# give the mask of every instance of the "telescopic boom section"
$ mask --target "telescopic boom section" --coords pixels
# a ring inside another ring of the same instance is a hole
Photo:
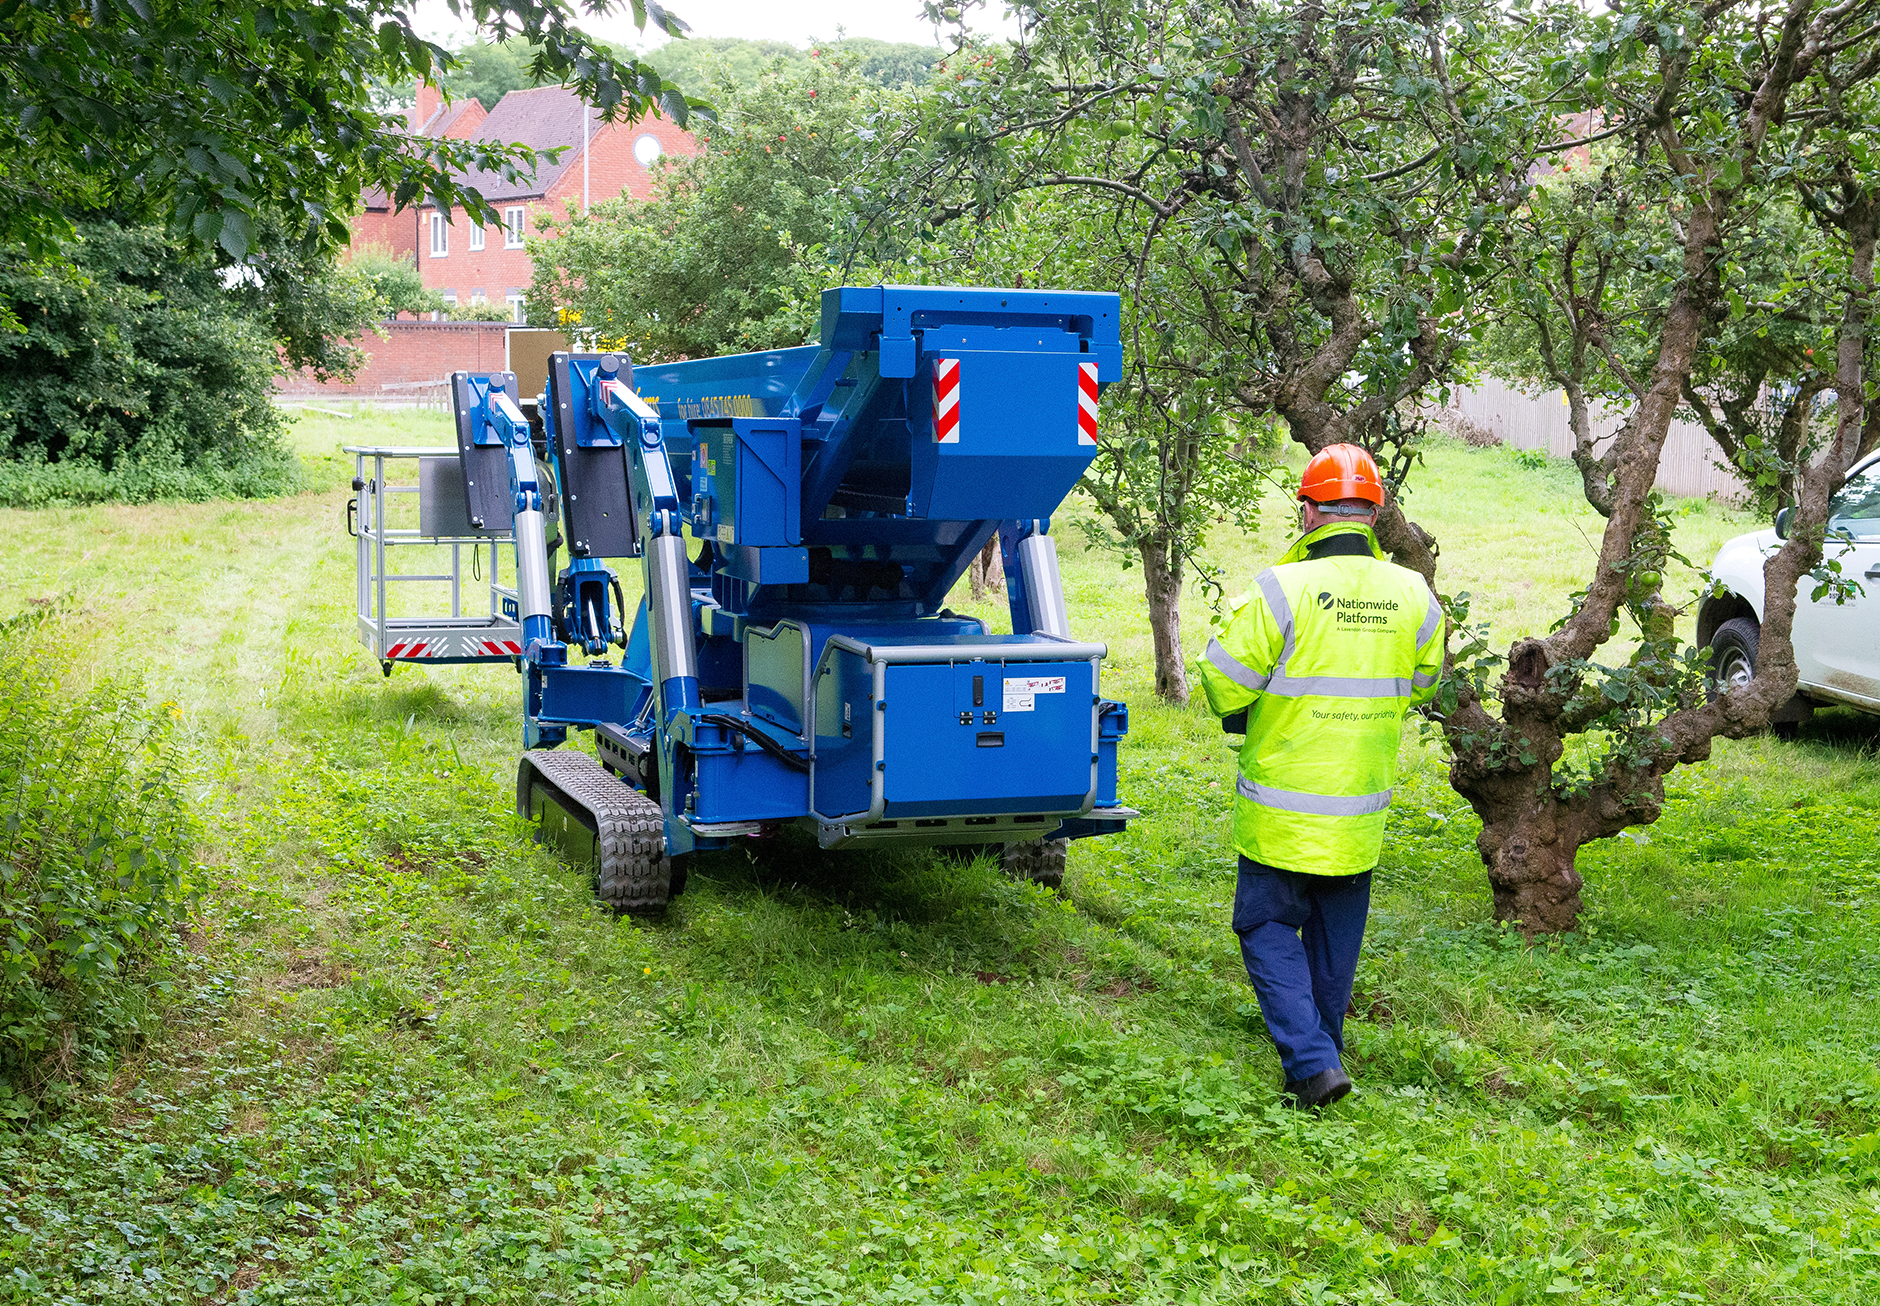
[[[539,482],[529,423],[513,396],[514,377],[507,373],[467,377],[468,387],[458,387],[460,404],[467,393],[471,408],[468,418],[473,448],[502,449],[508,478],[517,562],[517,596],[524,646],[532,658],[553,643],[543,490]],[[481,520],[472,503],[473,520]]]
[[[826,847],[867,841],[997,846],[1011,869],[1050,882],[1061,872],[1063,839],[1120,832],[1135,814],[1117,803],[1115,756],[1128,711],[1099,692],[1102,646],[1074,641],[1049,523],[1097,450],[1100,390],[1122,375],[1116,295],[1069,292],[873,286],[824,292],[819,346],[635,368],[620,354],[555,354],[541,405],[569,559],[552,591],[545,574],[518,584],[529,639],[526,744],[555,745],[570,727],[595,730],[602,764],[659,809],[663,867],[693,851],[790,824],[812,831]],[[551,827],[586,830],[594,850],[611,838],[569,756],[525,754],[518,805]],[[513,400],[498,386],[488,393],[488,425],[510,450],[518,554],[539,558],[542,493]],[[943,606],[969,563],[995,536],[1006,553],[1011,635]],[[645,586],[629,633],[611,624],[609,558],[639,558]],[[665,893],[667,870],[620,871],[598,850],[601,882],[639,886],[604,896],[629,907]],[[624,647],[618,666],[597,659],[610,642]],[[592,660],[569,663],[570,644]]]
[[[621,381],[601,377],[592,389],[594,416],[624,434],[632,451],[628,464],[636,512],[643,523],[645,588],[653,638],[651,649],[654,675],[666,716],[699,708],[698,663],[692,617],[691,576],[684,535],[686,524],[678,483],[666,454],[660,415]]]

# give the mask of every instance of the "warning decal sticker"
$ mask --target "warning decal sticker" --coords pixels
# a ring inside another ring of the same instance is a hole
[[[1066,681],[1064,676],[1008,678],[1003,681],[1003,712],[1029,712],[1035,710],[1035,696],[1041,694],[1062,694],[1066,692]]]

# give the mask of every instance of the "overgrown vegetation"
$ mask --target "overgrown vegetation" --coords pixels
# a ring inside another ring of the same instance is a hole
[[[446,308],[441,292],[425,287],[420,273],[413,259],[396,253],[387,246],[363,245],[348,252],[347,267],[351,274],[362,279],[369,287],[384,317],[395,317],[401,313],[422,314]]]
[[[20,332],[0,332],[0,503],[20,504],[279,494],[297,483],[270,395],[280,356],[270,323],[228,290],[220,273],[154,228],[88,222],[55,261],[0,257],[0,306],[23,323]]]
[[[581,875],[529,847],[509,815],[517,726],[514,677],[503,668],[401,670],[388,682],[352,641],[351,563],[339,485],[319,499],[229,506],[212,525],[169,506],[0,516],[21,543],[0,588],[0,614],[58,583],[132,597],[91,614],[95,637],[157,633],[149,675],[201,752],[210,879],[163,1028],[104,1095],[0,1144],[0,1301],[174,1301],[1029,1302],[1854,1303],[1873,1295],[1880,1242],[1880,1043],[1871,1030],[1880,774],[1871,727],[1831,714],[1794,742],[1722,741],[1712,761],[1679,773],[1649,838],[1591,847],[1587,929],[1534,948],[1492,923],[1470,812],[1450,792],[1435,750],[1409,738],[1351,1030],[1359,1094],[1317,1121],[1278,1108],[1278,1074],[1229,932],[1231,752],[1211,720],[1154,702],[1150,638],[1109,557],[1065,551],[1075,632],[1110,643],[1104,688],[1133,703],[1122,788],[1149,815],[1124,838],[1076,845],[1065,898],[926,859],[804,856],[769,844],[704,865],[664,922],[645,926],[596,913]],[[1432,441],[1422,517],[1451,541],[1443,557],[1500,641],[1543,629],[1576,578],[1598,517],[1576,498],[1573,468]],[[1672,516],[1678,549],[1701,558],[1747,522],[1711,504],[1685,503]],[[1237,576],[1269,561],[1288,529],[1279,514],[1216,543]],[[445,421],[402,415],[399,438],[440,444]],[[328,442],[360,438],[357,421],[326,420]],[[311,450],[322,418],[295,428]]]
[[[184,792],[173,704],[150,707],[134,682],[105,678],[82,690],[61,684],[59,671],[73,627],[27,613],[0,625],[0,682],[6,686],[7,710],[0,717],[0,956],[0,1116],[16,1123],[74,1100],[74,1090],[87,1083],[95,1090],[121,1054],[156,1025],[155,991],[169,987],[160,962],[176,941],[174,931],[189,892],[197,832]]]

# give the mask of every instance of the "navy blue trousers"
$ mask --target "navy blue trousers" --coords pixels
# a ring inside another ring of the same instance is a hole
[[[1371,872],[1341,876],[1306,874],[1267,866],[1241,856],[1232,924],[1265,1022],[1277,1046],[1286,1078],[1299,1081],[1341,1064],[1343,1019],[1349,1004],[1368,912]]]

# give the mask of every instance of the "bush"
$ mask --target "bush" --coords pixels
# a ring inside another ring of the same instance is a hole
[[[270,398],[280,358],[274,331],[244,305],[219,272],[156,230],[90,222],[55,261],[30,261],[17,254],[0,256],[0,311],[10,312],[22,329],[0,335],[0,502],[25,505],[59,501],[279,494],[297,486],[297,465],[283,442],[284,425]]]
[[[444,312],[445,319],[454,322],[509,322],[513,320],[513,312],[506,303],[483,302],[452,305]]]
[[[718,120],[697,125],[707,148],[696,156],[667,161],[648,201],[624,195],[550,225],[526,241],[535,270],[526,306],[529,323],[575,329],[602,348],[625,350],[639,362],[798,346],[816,336],[822,289],[848,276],[868,285],[868,267],[831,267],[826,250],[853,187],[857,125],[895,95],[854,74],[854,56],[838,55],[797,64],[777,61],[749,85],[720,97]]]
[[[185,872],[196,838],[183,793],[172,708],[150,708],[133,685],[108,681],[76,694],[59,685],[53,643],[17,621],[0,632],[0,683],[7,684],[8,710],[0,718],[0,961],[0,1115],[20,1119],[69,1095],[73,1087],[105,1067],[149,1024],[163,957],[188,890]]]
[[[384,245],[364,245],[353,251],[346,265],[348,270],[365,281],[380,305],[382,316],[393,317],[405,312],[417,315],[446,309],[442,293],[424,286],[421,275],[413,259],[396,253]]]

